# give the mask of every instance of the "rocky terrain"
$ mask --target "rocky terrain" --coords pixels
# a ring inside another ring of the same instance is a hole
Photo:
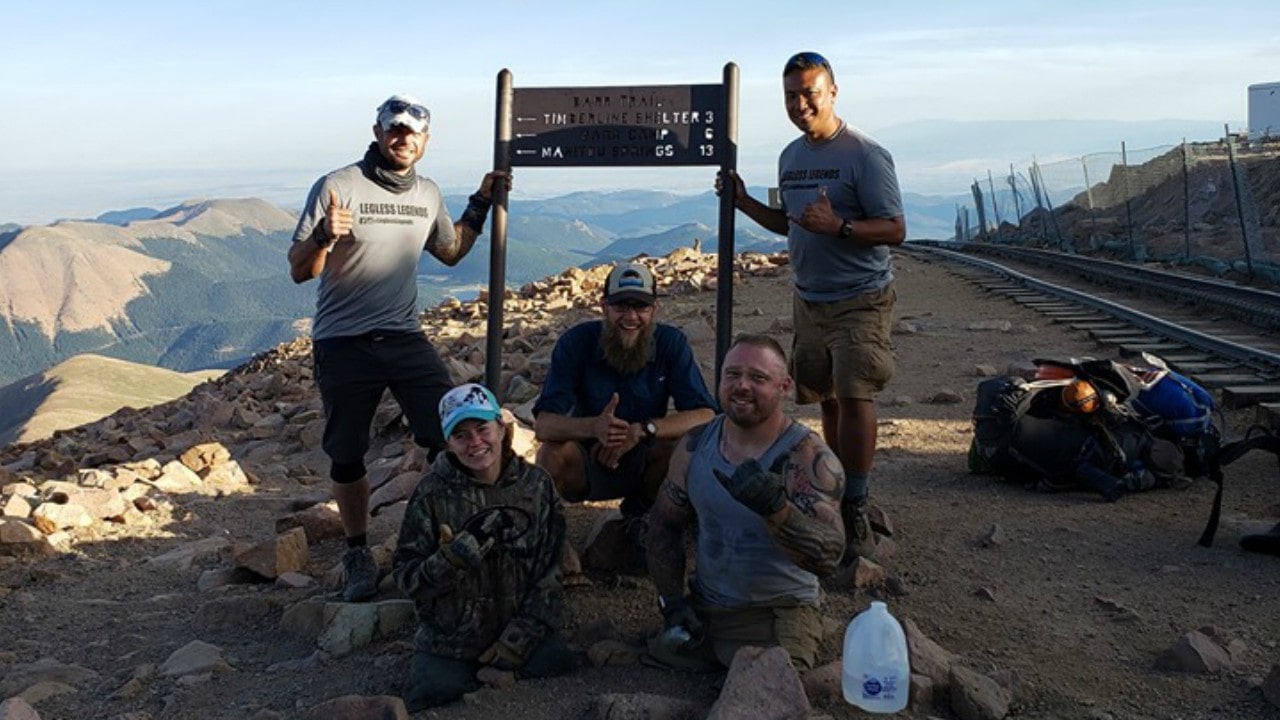
[[[1113,165],[1105,178],[1056,207],[1051,219],[1038,212],[1029,212],[1016,227],[1006,221],[998,232],[999,241],[1059,248],[1082,253],[1103,253],[1128,261],[1137,253],[1143,258],[1197,264],[1216,274],[1242,280],[1261,279],[1248,277],[1247,262],[1269,265],[1280,263],[1280,146],[1268,144],[1252,150],[1238,149],[1239,178],[1234,178],[1225,145],[1219,142],[1189,144],[1186,173],[1181,145],[1142,164],[1133,166]],[[1254,272],[1275,283],[1276,272],[1254,267]],[[1240,217],[1243,212],[1247,231],[1242,233]],[[1003,197],[1006,209],[1012,203]]]
[[[1213,495],[1208,482],[1105,502],[1085,493],[1041,495],[967,474],[972,389],[984,375],[1026,368],[1031,358],[1096,354],[1091,341],[1008,301],[986,296],[938,266],[901,254],[895,333],[898,375],[881,397],[880,443],[872,495],[892,535],[882,538],[877,559],[826,581],[823,611],[830,624],[821,667],[801,677],[776,653],[740,654],[728,675],[682,676],[639,664],[643,640],[660,625],[650,581],[611,569],[607,542],[611,502],[570,507],[571,538],[591,565],[592,586],[567,591],[567,634],[581,658],[580,669],[566,677],[485,689],[450,707],[419,713],[419,718],[665,718],[864,717],[838,698],[839,645],[845,624],[872,599],[883,598],[907,627],[912,646],[912,718],[1260,719],[1280,716],[1280,559],[1241,552],[1235,540],[1280,518],[1276,465],[1270,458],[1247,457],[1229,468],[1223,527],[1213,548],[1195,546]],[[100,421],[0,453],[0,719],[406,718],[398,697],[411,646],[412,608],[386,580],[376,602],[354,605],[333,601],[342,534],[327,489],[319,397],[311,382],[308,340],[297,339],[160,407],[122,410]],[[508,294],[502,390],[519,428],[517,449],[532,453],[528,412],[558,332],[593,313],[606,269],[572,270]],[[661,318],[686,330],[708,375],[714,362],[714,256],[683,250],[650,262],[664,282]],[[423,466],[390,402],[380,411],[371,477],[376,487],[371,535],[385,572],[405,498]],[[742,255],[736,264],[734,329],[790,337],[786,256]],[[483,375],[485,300],[434,307],[423,319],[459,382]],[[1251,418],[1239,412],[1221,418],[1229,436],[1240,433]],[[797,417],[817,427],[812,408],[797,408]]]

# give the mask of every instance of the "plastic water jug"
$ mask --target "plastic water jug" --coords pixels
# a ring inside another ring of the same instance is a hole
[[[902,710],[908,705],[910,685],[909,655],[904,631],[899,623],[889,612],[884,602],[874,601],[869,608],[856,616],[850,623],[845,634],[842,661],[842,691],[846,701],[871,713],[894,713]]]

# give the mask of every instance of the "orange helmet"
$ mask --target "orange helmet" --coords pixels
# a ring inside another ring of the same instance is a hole
[[[1086,380],[1076,378],[1063,387],[1061,392],[1062,402],[1066,409],[1074,413],[1088,414],[1096,411],[1101,403],[1100,395],[1092,383]]]

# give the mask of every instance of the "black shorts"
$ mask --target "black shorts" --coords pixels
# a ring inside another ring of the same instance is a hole
[[[619,468],[608,468],[594,459],[595,440],[577,443],[582,456],[588,489],[586,495],[573,501],[587,500],[594,501],[625,498],[643,491],[643,477],[648,466],[650,453],[653,448],[653,441],[645,437],[633,448],[619,459]]]
[[[358,336],[323,339],[313,342],[314,379],[321,393],[326,419],[322,448],[335,465],[361,466],[370,444],[371,423],[385,390],[389,389],[408,419],[416,444],[438,450],[445,446],[438,407],[439,401],[453,386],[449,373],[434,348],[422,333],[373,333]]]

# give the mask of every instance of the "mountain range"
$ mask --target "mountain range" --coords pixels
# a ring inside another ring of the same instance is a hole
[[[262,200],[195,201],[158,213],[155,217],[119,225],[97,221],[67,221],[6,233],[0,241],[0,381],[6,382],[39,371],[73,355],[90,352],[180,370],[233,367],[253,352],[296,336],[313,303],[313,290],[294,286],[286,277],[282,245],[295,222],[290,214]]]
[[[288,279],[285,253],[297,216],[261,199],[193,200],[164,210],[141,207],[106,212],[92,220],[63,220],[47,226],[4,225],[0,237],[0,386],[35,373],[80,353],[94,353],[184,372],[236,366],[255,353],[307,333],[315,299],[315,283],[296,285]],[[543,200],[514,200],[510,203],[506,265],[508,285],[516,286],[574,267],[629,258],[640,254],[661,255],[699,243],[706,253],[717,250],[719,202],[712,191],[688,196],[658,191],[629,190],[613,192],[578,192]],[[425,254],[420,265],[420,302],[425,308],[450,295],[466,298],[489,284],[489,244],[484,237],[457,267],[447,268]],[[954,224],[954,200],[908,196],[913,237],[948,236]],[[738,214],[735,224],[735,251],[775,252],[786,242]],[[446,200],[456,217],[466,205],[464,196],[450,196]],[[756,197],[768,197],[766,188],[751,188]]]

